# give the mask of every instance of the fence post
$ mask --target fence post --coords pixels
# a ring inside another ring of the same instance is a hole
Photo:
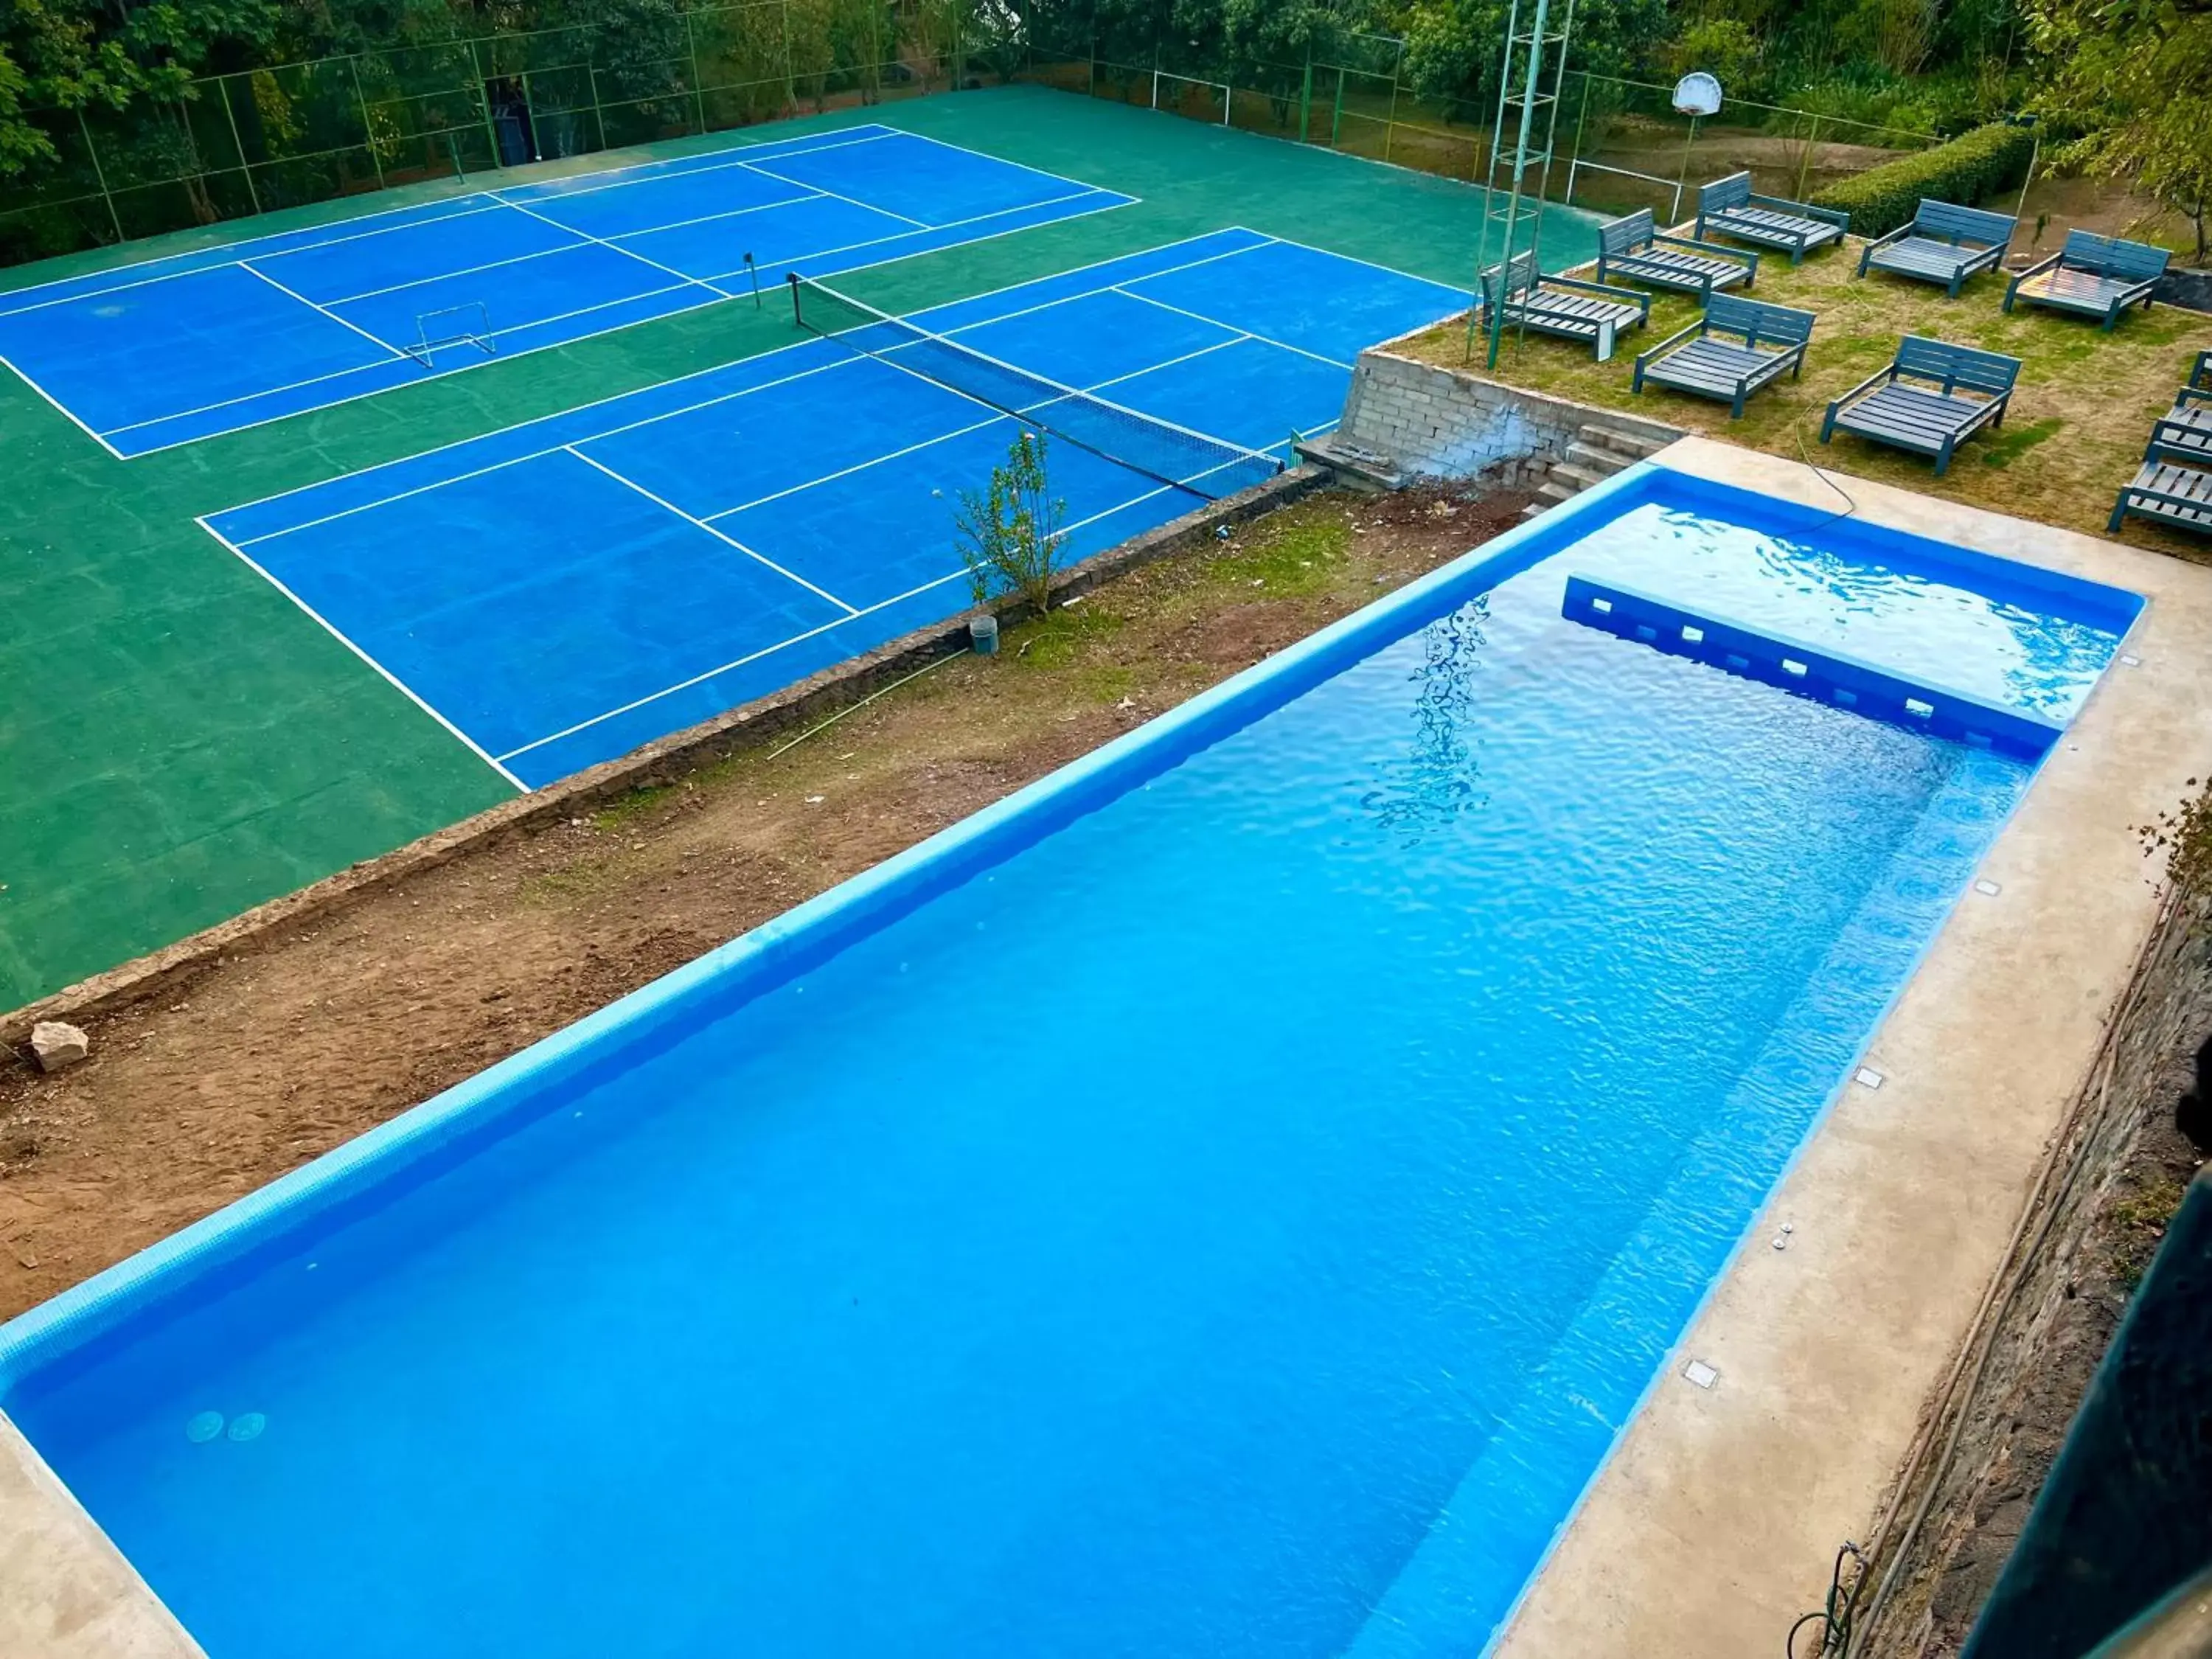
[[[108,211],[117,242],[125,240],[118,210],[106,182],[103,167],[81,105],[76,112],[80,130],[103,202]]]
[[[1820,117],[1815,113],[1811,122],[1794,194],[1796,200],[1805,200],[1805,188],[1810,164],[1817,142],[1818,127]]]
[[[472,69],[476,78],[474,93],[482,112],[489,149],[489,164],[495,167],[501,165],[497,133],[489,100],[489,89],[476,40],[472,36],[468,42]]]
[[[783,3],[776,7],[776,18],[783,26],[783,113],[790,116],[799,106],[799,78],[792,66],[792,0],[783,0]]]
[[[1390,97],[1386,116],[1385,131],[1384,162],[1389,162],[1391,158],[1395,121],[1395,107],[1398,98],[1400,70],[1403,55],[1403,46],[1401,41],[1394,59]]]
[[[1331,123],[1330,144],[1333,149],[1340,146],[1341,126],[1346,70],[1340,64],[1338,70]]]
[[[376,141],[371,111],[359,73],[357,54],[349,54],[347,58],[362,114],[365,139],[380,190],[385,187],[385,179]]]
[[[1310,42],[1307,48],[1303,74],[1299,106],[1299,141],[1303,143],[1310,142],[1310,122],[1313,65]]]
[[[696,36],[691,11],[687,9],[683,14],[687,40],[687,49],[693,85],[695,105],[700,132],[703,135],[708,129],[703,98],[702,77],[697,57]]]
[[[599,134],[599,150],[604,152],[610,148],[605,123],[604,112],[597,84],[595,63],[586,59],[587,88],[591,95],[592,112]]]
[[[234,140],[234,151],[239,156],[240,169],[246,179],[253,211],[258,216],[262,210],[250,163],[245,155],[242,142],[231,98],[229,82],[233,76],[218,77],[222,89],[224,108]]]

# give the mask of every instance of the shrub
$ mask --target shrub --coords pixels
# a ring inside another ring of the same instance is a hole
[[[1849,212],[1852,233],[1869,237],[1881,235],[1911,221],[1923,197],[1971,206],[2002,191],[2015,190],[2024,182],[2035,149],[2034,134],[2027,127],[1999,123],[1976,128],[1948,143],[1880,166],[1822,190],[1813,198],[1815,204]]]
[[[994,467],[985,491],[962,490],[955,526],[976,604],[988,604],[995,588],[1015,592],[1042,614],[1048,610],[1059,547],[1064,538],[1065,502],[1050,495],[1044,435],[1024,429],[1017,434],[1005,462]]]

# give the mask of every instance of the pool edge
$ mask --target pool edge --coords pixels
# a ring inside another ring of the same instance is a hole
[[[2167,556],[1849,477],[1850,513],[1869,524],[2136,592],[2146,599],[2121,647],[1980,864],[1996,894],[1968,893],[1955,904],[1863,1051],[1880,1086],[1842,1083],[1658,1370],[1485,1650],[1500,1659],[1574,1652],[1581,1659],[1771,1651],[1798,1614],[1819,1607],[1837,1546],[1863,1536],[2003,1247],[2043,1151],[2098,1048],[2105,1019],[2156,918],[2159,893],[2131,832],[2212,769],[2212,733],[2191,716],[2212,700],[2212,572]],[[1823,469],[1690,437],[1653,457],[1656,467],[1818,511],[1844,494]],[[1718,1370],[1710,1390],[1682,1376],[1692,1358]],[[1795,1226],[1783,1251],[1765,1248],[1785,1219]]]

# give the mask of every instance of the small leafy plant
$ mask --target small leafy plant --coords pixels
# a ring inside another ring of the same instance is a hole
[[[988,488],[984,491],[963,490],[956,525],[975,603],[988,604],[995,591],[1011,591],[1030,602],[1041,615],[1048,608],[1059,546],[1064,537],[1065,501],[1052,496],[1048,478],[1046,442],[1042,434],[1024,430],[1017,436],[1004,462],[994,466]]]

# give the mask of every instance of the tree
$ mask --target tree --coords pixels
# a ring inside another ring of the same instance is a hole
[[[1469,102],[1486,111],[1494,100],[1508,10],[1507,0],[1413,0],[1404,16],[1407,71],[1421,97]],[[1577,0],[1568,67],[1603,75],[1625,75],[1642,64],[1669,33],[1666,0]],[[1556,9],[1547,30],[1564,19],[1565,0],[1553,0]],[[1523,29],[1534,17],[1524,4]]]
[[[2212,10],[2185,9],[2172,0],[2039,0],[2031,19],[2034,40],[2052,76],[2040,105],[2044,112],[2081,135],[2056,149],[2054,159],[2132,185],[2192,221],[2197,264],[2208,257],[2208,208],[2212,208],[2212,120],[2207,120],[2204,88],[2212,88]]]

